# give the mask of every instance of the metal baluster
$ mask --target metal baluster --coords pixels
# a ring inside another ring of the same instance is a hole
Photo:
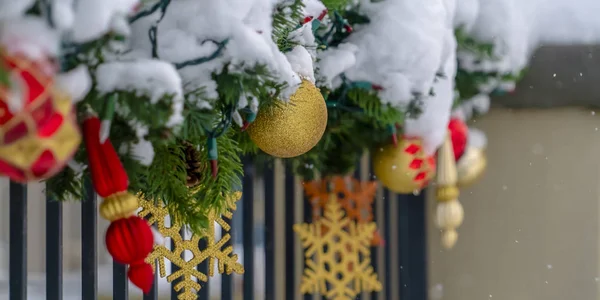
[[[233,274],[231,275],[221,274],[221,300],[233,300],[233,284],[232,280]],[[230,245],[234,245],[234,236],[235,232],[233,224],[233,220],[225,219],[223,220],[228,223],[231,227],[229,233],[231,236],[230,240],[225,243],[224,248]],[[221,236],[227,234],[227,230],[221,229]]]
[[[210,300],[210,292],[209,281],[206,282],[206,283],[199,281],[200,285],[201,283],[201,288],[198,292],[198,299],[201,300]],[[209,259],[207,258],[197,266],[197,270],[201,273],[206,274],[208,277],[209,271]],[[208,245],[207,246],[207,242],[206,238],[202,238],[199,242],[199,249],[206,249]]]
[[[379,214],[377,207],[381,200],[381,190],[379,187],[373,203],[373,220],[377,223],[377,227],[381,234],[380,228],[383,224],[381,216]],[[378,265],[379,259],[379,247],[371,247],[371,263],[374,269],[375,273],[379,274],[379,270],[380,266]],[[369,180],[376,180],[373,169],[373,165],[371,161],[369,161],[369,172],[368,176]],[[373,291],[370,296],[371,300],[377,300],[379,296],[380,292]],[[379,278],[379,280],[383,281],[383,278]]]
[[[243,261],[245,269],[245,272],[243,276],[243,300],[254,300],[254,250],[255,248],[254,241],[254,183],[255,169],[252,163],[248,158],[244,162],[243,192],[242,203],[243,230]]]
[[[275,264],[275,193],[274,170],[271,168],[267,168],[264,173],[263,179],[264,181],[265,205],[264,203],[265,230],[265,300],[275,300],[276,291]]]
[[[53,199],[47,195],[46,198],[46,300],[62,300],[63,296],[63,270],[62,266],[63,262],[63,257],[62,210],[62,203]]]
[[[296,277],[295,262],[295,240],[294,242],[295,233],[293,230],[293,226],[295,223],[294,202],[295,196],[295,178],[291,170],[291,166],[287,165],[285,169],[285,195],[284,199],[285,203],[285,226],[285,260],[286,264],[285,269],[285,299],[294,300],[296,292],[295,281]]]
[[[10,300],[27,300],[27,186],[11,181],[9,187],[9,198],[10,206],[9,210],[10,214],[9,219],[10,224],[9,267],[9,272]]]
[[[97,265],[97,197],[89,177],[84,182],[84,198],[81,207],[81,223],[82,259],[82,299],[91,300],[97,299],[97,292],[98,288],[97,279],[97,274],[98,270]]]
[[[173,280],[171,283],[171,300],[177,300],[178,298],[178,294],[179,292],[175,290],[176,285],[180,282],[181,278],[180,278]],[[172,274],[179,270],[179,268],[175,263],[171,262],[171,274]],[[174,241],[172,239],[171,241],[171,250],[175,249],[176,246]],[[183,236],[183,228],[180,232]],[[174,222],[173,218],[169,221]],[[183,256],[183,253],[180,255]]]
[[[360,158],[358,162],[357,162],[354,174],[354,178],[355,178],[360,181],[362,180],[362,166]],[[354,299],[355,300],[361,300],[362,298],[362,294],[358,294]]]
[[[400,253],[399,265],[400,275],[400,293],[401,299],[427,300],[427,292],[426,249],[426,226],[425,191],[422,191],[419,196],[409,195],[403,195],[399,197],[398,217],[400,222],[399,229]]]
[[[396,201],[393,197],[394,194],[390,191],[386,190],[384,201],[384,213],[385,213],[383,225],[384,227],[384,238],[387,243],[384,250],[384,275],[383,282],[385,294],[386,299],[391,299],[392,295],[392,285],[397,283],[393,283],[391,279],[392,277],[392,267],[393,267],[390,263],[392,254],[391,251],[391,245],[389,244],[391,240],[392,229],[390,225],[391,219],[394,215],[390,210],[390,201]]]
[[[127,266],[114,261],[113,262],[113,300],[128,300],[128,285],[127,270]]]
[[[303,199],[303,222],[308,223],[312,223],[313,219],[313,215],[311,203],[310,203],[309,199],[304,196]],[[314,296],[315,295],[309,294],[304,294],[303,299],[306,300],[313,300]],[[306,262],[303,267],[306,268]]]

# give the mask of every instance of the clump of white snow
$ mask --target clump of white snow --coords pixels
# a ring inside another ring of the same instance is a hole
[[[99,38],[110,31],[113,22],[113,18],[124,17],[130,14],[138,4],[139,0],[87,0],[83,1],[78,1],[74,13],[74,25],[72,28],[71,37],[74,42],[82,42]]]
[[[467,32],[470,32],[473,27],[476,20],[479,12],[480,0],[456,0],[456,10],[454,16],[454,21],[453,23],[455,28],[461,28]]]
[[[288,83],[289,90],[284,91],[284,96],[290,96],[300,83],[300,79],[284,56],[277,48],[271,37],[271,22],[274,2],[270,0],[234,0],[212,1],[181,0],[171,2],[163,18],[157,26],[157,51],[160,59],[174,63],[180,63],[217,54],[212,60],[196,65],[191,65],[179,70],[184,82],[192,88],[204,87],[206,97],[217,99],[216,86],[211,77],[212,73],[219,73],[227,64],[230,72],[240,72],[245,68],[264,64],[280,82]],[[133,24],[133,49],[141,53],[149,54],[151,45],[148,41],[148,30],[154,22],[141,20]],[[219,53],[219,44],[227,41]],[[159,16],[152,16],[145,19],[156,20]]]
[[[60,44],[60,36],[58,32],[49,27],[44,19],[38,17],[29,16],[10,19],[0,19],[0,43],[5,51],[10,55],[17,54],[23,55],[32,60],[44,60],[50,57],[54,57],[58,55]]]
[[[53,0],[51,3],[51,10],[50,15],[53,25],[57,28],[63,30],[68,29],[72,27],[75,21],[75,14],[73,8],[73,0]]]
[[[323,15],[326,10],[325,6],[321,1],[317,0],[303,0],[304,7],[303,12],[304,12],[304,16],[308,17],[317,18]]]
[[[323,86],[332,89],[337,87],[334,83],[335,78],[349,69],[356,64],[356,54],[358,51],[358,46],[348,43],[343,43],[336,47],[332,47],[320,52],[318,56],[319,58],[315,68],[318,70],[319,80]]]
[[[57,83],[64,91],[68,92],[71,97],[73,102],[78,102],[82,100],[88,93],[90,91],[92,82],[89,74],[87,66],[81,65],[68,72],[63,73],[57,76]]]
[[[313,58],[309,52],[302,46],[296,46],[290,51],[285,54],[285,56],[290,63],[291,67],[297,74],[303,78],[315,83],[315,77],[313,65]]]
[[[454,97],[454,79],[456,71],[456,43],[453,32],[450,27],[446,32],[446,42],[450,44],[444,46],[450,49],[449,55],[444,62],[443,69],[444,77],[438,79],[433,85],[434,95],[423,100],[422,113],[415,119],[407,119],[405,122],[405,134],[412,136],[418,136],[422,138],[424,149],[427,155],[432,155],[443,142],[447,133],[447,125],[450,119],[450,113]]]
[[[183,120],[182,114],[183,106],[183,95],[181,79],[179,75],[172,64],[162,61],[145,59],[141,59],[136,61],[117,61],[105,63],[98,66],[95,76],[96,80],[96,88],[100,93],[107,94],[117,91],[124,91],[133,92],[140,96],[148,97],[151,103],[155,103],[166,96],[171,96],[173,104],[172,109],[172,115],[167,124],[170,127],[180,124]]]
[[[413,93],[428,94],[441,63],[441,56],[445,31],[446,11],[444,5],[441,0],[424,0],[420,1],[383,1],[375,3],[361,2],[361,8],[371,21],[369,24],[358,29],[347,40],[358,47],[355,66],[346,72],[349,79],[357,81],[368,81],[382,86],[383,90],[390,90],[380,95],[381,101],[398,107],[408,104],[412,97],[407,96]],[[397,81],[400,85],[395,87]]]

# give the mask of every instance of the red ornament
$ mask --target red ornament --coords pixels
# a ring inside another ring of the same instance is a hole
[[[7,56],[0,51],[0,63],[10,73],[11,86],[0,85],[0,152],[0,173],[15,181],[24,182],[49,178],[61,170],[71,158],[77,149],[81,140],[71,100],[67,95],[56,88],[54,83],[55,67],[49,60],[32,61],[22,56]]]
[[[98,117],[90,116],[84,121],[83,125],[86,149],[88,154],[89,166],[93,184],[96,191],[104,199],[100,207],[100,215],[112,222],[106,234],[106,244],[109,252],[117,262],[131,265],[127,278],[146,293],[150,291],[154,279],[152,267],[143,260],[151,253],[154,241],[152,232],[147,222],[139,217],[132,216],[139,205],[136,197],[127,192],[128,186],[128,176],[110,140],[100,142],[100,131],[101,123]]]
[[[464,121],[458,118],[452,118],[447,126],[449,130],[455,157],[455,160],[458,161],[462,156],[466,150],[468,134],[468,128]]]
[[[108,251],[114,259],[116,261],[122,264],[129,264],[128,278],[145,293],[148,293],[152,287],[154,278],[152,268],[144,261],[147,256],[153,249],[153,234],[146,221],[136,216],[118,220],[111,223],[107,231],[106,238],[106,246]]]

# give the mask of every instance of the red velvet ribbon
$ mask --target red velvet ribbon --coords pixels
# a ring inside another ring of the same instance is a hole
[[[127,191],[129,182],[127,174],[112,144],[108,139],[103,143],[100,142],[100,132],[101,122],[98,117],[89,117],[84,121],[83,130],[86,148],[88,155],[89,165],[93,184],[96,191],[100,196],[104,198],[117,193]]]
[[[109,252],[115,261],[124,264],[130,264],[128,278],[145,293],[149,292],[154,281],[153,270],[144,260],[151,252],[154,244],[152,230],[146,221],[136,216],[118,219],[111,222],[106,234],[106,245]],[[83,129],[85,144],[88,155],[89,167],[94,187],[98,195],[104,198],[108,198],[119,193],[127,192],[129,182],[127,174],[111,142],[107,139],[104,143],[100,143],[100,132],[101,120],[95,116],[89,116],[83,123]]]

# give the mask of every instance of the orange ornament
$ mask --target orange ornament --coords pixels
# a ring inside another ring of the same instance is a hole
[[[313,220],[315,221],[320,219],[326,206],[331,194],[335,194],[347,217],[359,223],[370,223],[373,219],[373,213],[372,208],[377,186],[377,182],[373,181],[360,181],[351,177],[334,176],[335,177],[303,183],[306,195],[309,197],[313,212]],[[378,246],[383,245],[383,240],[377,231],[373,235],[372,246]],[[326,228],[322,228],[322,234],[326,234]]]
[[[7,86],[0,84],[0,174],[7,176],[12,180],[20,182],[45,179],[51,177],[62,169],[78,148],[81,138],[71,100],[67,95],[56,88],[54,83],[55,67],[49,60],[32,61],[22,56],[8,56],[0,50],[0,65],[10,73],[11,85]]]
[[[404,137],[399,140],[397,145],[390,144],[377,148],[373,150],[373,168],[375,176],[385,187],[394,192],[401,194],[409,194],[420,190],[426,186],[435,174],[435,158],[432,156],[427,156],[424,152],[421,139],[417,138],[412,138]]]

